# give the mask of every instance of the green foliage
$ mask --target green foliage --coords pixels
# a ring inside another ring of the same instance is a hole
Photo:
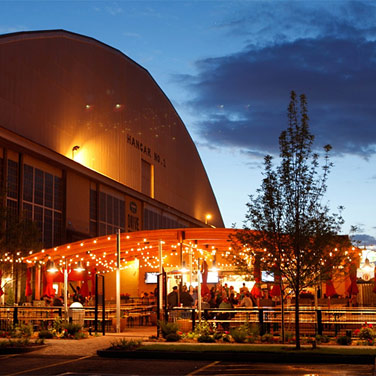
[[[122,339],[118,339],[115,341],[111,342],[111,347],[109,348],[114,349],[131,351],[135,350],[141,346],[142,342],[141,340],[128,340],[125,338],[120,338]]]
[[[41,330],[38,335],[38,338],[43,339],[50,339],[54,338],[54,336],[52,332],[48,330]]]
[[[201,335],[197,338],[197,340],[198,342],[203,343],[211,343],[215,342],[215,338],[214,340],[213,336],[207,334],[203,334]]]
[[[262,336],[261,337],[261,342],[264,343],[274,343],[274,336],[271,334],[267,333]]]
[[[169,334],[173,333],[176,334],[178,330],[179,329],[177,324],[175,323],[162,321],[158,321],[162,334],[163,338],[166,338]]]
[[[328,343],[330,342],[330,338],[326,335],[317,335],[316,334],[315,339],[318,345],[319,344],[324,343]]]
[[[338,236],[343,222],[341,211],[332,215],[324,199],[327,188],[327,181],[332,165],[329,159],[330,144],[323,147],[323,162],[320,164],[320,156],[313,149],[314,136],[310,131],[307,104],[305,94],[298,96],[292,91],[288,108],[288,128],[281,132],[279,139],[279,164],[275,167],[272,155],[265,156],[264,163],[263,181],[256,194],[250,196],[250,200],[247,204],[246,225],[243,230],[236,232],[232,239],[232,250],[228,257],[234,262],[234,256],[240,272],[253,275],[254,268],[276,272],[297,296],[305,287],[314,285],[334,271],[346,258],[346,251],[352,246],[348,238]],[[296,325],[296,347],[300,347],[299,326]],[[296,320],[299,321],[299,299],[296,306]],[[328,258],[329,251],[336,249]],[[250,259],[256,260],[252,265]]]
[[[75,337],[77,333],[78,333],[81,331],[82,327],[80,324],[72,323],[64,323],[63,327],[64,329],[64,336],[67,337]]]
[[[16,338],[30,338],[33,334],[33,329],[31,325],[29,323],[28,325],[24,324],[21,323],[14,326],[14,328],[11,333],[11,337]]]
[[[351,337],[347,336],[341,336],[337,338],[337,341],[336,339],[338,345],[349,345],[353,342],[352,341]]]
[[[368,326],[364,326],[360,329],[359,334],[359,339],[364,340],[372,340],[375,338],[376,334],[372,327]]]
[[[180,340],[181,339],[180,335],[175,332],[171,332],[165,336],[166,341],[171,342],[175,342]]]
[[[17,339],[15,340],[11,339],[0,341],[0,348],[9,347],[26,347],[31,345],[33,343],[31,343],[29,338],[20,338],[22,339]]]
[[[64,322],[62,318],[60,317],[56,317],[53,322],[52,325],[53,329],[57,332],[55,333],[61,333],[63,331],[64,327]]]
[[[205,320],[203,320],[197,325],[196,326],[194,332],[197,335],[209,335],[214,333],[216,329],[214,322],[213,324],[212,324]]]
[[[240,326],[241,327],[237,327],[230,330],[230,333],[235,342],[239,343],[243,343],[246,341],[248,334],[248,329],[247,331],[244,327]]]

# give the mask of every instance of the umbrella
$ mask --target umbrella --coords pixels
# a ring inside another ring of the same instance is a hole
[[[351,283],[347,290],[347,291],[350,296],[355,295],[356,295],[360,292],[356,283],[357,277],[356,275],[357,269],[356,265],[353,262],[350,266],[349,271],[349,275]]]
[[[259,298],[262,296],[262,292],[260,287],[261,279],[261,272],[260,267],[255,265],[254,270],[254,278],[256,283],[254,285],[251,291],[251,293],[255,298]]]
[[[202,297],[207,296],[205,295],[210,294],[210,291],[207,285],[208,269],[208,265],[206,261],[204,260],[202,264],[202,272],[201,270],[202,275],[202,279],[201,294]]]
[[[27,268],[26,281],[25,296],[27,297],[32,295],[31,280],[31,268]]]
[[[281,274],[276,264],[273,269],[274,269],[274,283],[272,289],[270,290],[270,294],[272,298],[281,296]]]

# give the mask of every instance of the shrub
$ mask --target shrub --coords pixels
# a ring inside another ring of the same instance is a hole
[[[216,330],[215,324],[214,323],[212,324],[206,321],[207,320],[202,320],[201,323],[196,326],[194,332],[197,335],[209,335],[215,332]]]
[[[177,334],[178,329],[179,329],[177,324],[175,323],[168,322],[162,321],[160,321],[158,322],[162,333],[163,338],[165,338],[170,334]]]
[[[220,332],[217,332],[213,333],[213,338],[216,340],[220,340],[222,339],[224,335]]]
[[[63,325],[64,331],[64,336],[67,337],[72,337],[74,338],[76,334],[77,333],[81,331],[82,327],[80,324],[72,323],[66,323]]]
[[[63,331],[64,327],[64,322],[62,318],[58,317],[56,317],[52,325],[53,329],[57,332],[55,333],[61,333]]]
[[[229,342],[227,343],[231,342],[232,338],[230,335],[225,333],[222,337],[222,341],[225,342]]]
[[[38,338],[43,339],[52,339],[54,336],[52,332],[47,330],[41,330],[38,335]]]
[[[140,347],[142,342],[140,341],[142,340],[128,340],[125,338],[121,338],[123,339],[119,339],[113,342],[111,342],[111,347],[109,348],[114,349],[123,350],[132,351]]]
[[[352,341],[351,337],[347,336],[341,336],[337,338],[337,344],[342,345],[350,345]]]
[[[323,343],[327,343],[331,340],[330,339],[328,336],[324,335],[316,335],[315,338],[317,343],[319,344]]]
[[[179,341],[181,337],[180,336],[180,335],[175,332],[176,333],[172,332],[165,336],[166,341],[170,342],[174,342]]]
[[[372,327],[366,324],[366,325],[361,328],[358,335],[360,340],[372,340],[375,338],[376,334]]]
[[[26,338],[30,338],[33,334],[33,329],[31,325],[21,324],[17,324],[19,325],[15,325],[11,333],[11,337],[18,338],[24,337]]]
[[[215,340],[212,335],[202,334],[204,335],[200,335],[197,339],[198,342],[203,343],[211,343],[215,342]]]
[[[266,343],[273,343],[274,341],[274,336],[271,334],[268,333],[264,334],[261,338],[261,342]]]
[[[243,327],[242,326],[235,328],[231,329],[230,333],[235,342],[239,343],[243,343],[246,341],[248,334],[247,330]]]

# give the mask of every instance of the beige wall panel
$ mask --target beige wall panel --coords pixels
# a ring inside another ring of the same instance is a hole
[[[24,155],[24,164],[26,164],[37,168],[49,173],[53,175],[61,178],[62,177],[62,173],[61,169],[59,169],[41,161],[33,158],[27,155]]]
[[[129,268],[121,271],[120,276],[120,290],[121,294],[129,293],[131,297],[136,297],[140,295],[138,283],[139,281],[139,272],[138,268]],[[106,299],[114,301],[116,300],[116,271],[105,274],[105,287]]]
[[[66,176],[67,182],[66,186],[67,192],[66,214],[67,228],[75,231],[88,234],[89,232],[90,198],[90,181],[80,176],[68,171]]]
[[[72,148],[77,145],[81,147],[75,154],[74,160],[140,192],[141,186],[141,157],[155,167],[155,199],[202,221],[209,212],[213,215],[212,223],[218,226],[224,225],[210,184],[195,146],[184,125],[169,101],[147,71],[118,51],[90,38],[62,31],[25,33],[0,37],[0,125],[72,159]]]

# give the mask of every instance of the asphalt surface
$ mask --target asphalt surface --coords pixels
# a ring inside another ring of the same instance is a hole
[[[0,375],[62,375],[77,376],[82,375],[93,376],[130,375],[243,375],[270,375],[331,376],[335,375],[352,376],[376,376],[373,364],[289,364],[255,363],[244,361],[235,362],[219,360],[213,361],[186,359],[182,360],[174,359],[123,359],[105,358],[97,356],[97,350],[106,349],[119,338],[136,339],[141,339],[145,340],[156,333],[155,327],[128,328],[126,332],[117,334],[111,333],[105,336],[92,336],[87,339],[75,341],[58,339],[46,340],[47,346],[39,350],[27,354],[7,355],[0,355]]]

